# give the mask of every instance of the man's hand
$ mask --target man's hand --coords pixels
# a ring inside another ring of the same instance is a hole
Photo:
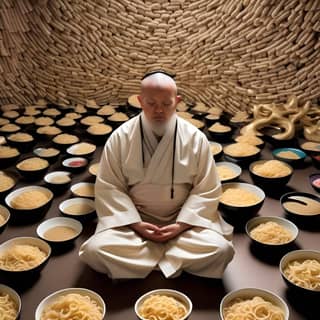
[[[140,235],[146,239],[157,242],[165,242],[169,240],[174,238],[183,232],[191,227],[190,225],[183,223],[176,223],[161,227],[155,225],[150,223],[144,222],[138,222],[140,223],[135,223],[130,225],[130,227]]]

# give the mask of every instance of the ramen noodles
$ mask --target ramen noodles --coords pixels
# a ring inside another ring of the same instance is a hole
[[[89,296],[76,293],[69,293],[58,297],[51,303],[46,307],[45,307],[43,312],[42,312],[40,320],[71,320],[75,319],[94,320],[103,320],[103,311],[101,306],[99,306],[97,302]]]
[[[232,156],[239,157],[251,156],[256,154],[259,153],[260,149],[250,144],[244,143],[234,143],[224,147],[224,152],[228,155]]]
[[[26,125],[34,123],[35,119],[33,116],[23,116],[18,118],[14,121],[18,124]]]
[[[8,140],[19,142],[29,142],[33,140],[33,138],[30,134],[24,133],[14,133],[16,134],[12,134],[8,136]]]
[[[277,156],[283,158],[295,160],[300,159],[300,156],[296,153],[292,151],[282,151],[277,153]]]
[[[112,131],[112,127],[108,125],[104,124],[94,124],[96,125],[89,126],[89,128],[87,130],[88,133],[95,135],[101,135],[110,133]]]
[[[298,286],[308,289],[320,291],[320,261],[313,259],[303,259],[299,260],[296,260],[289,262],[283,271],[287,279]]]
[[[54,122],[54,120],[52,118],[48,117],[39,117],[35,119],[35,124],[38,126],[51,126]]]
[[[21,170],[28,171],[40,170],[45,168],[49,166],[49,164],[47,160],[39,158],[40,157],[33,157],[24,160],[17,164],[17,168]]]
[[[250,144],[255,146],[263,144],[263,140],[254,135],[242,135],[240,136],[239,136],[235,139],[237,142]]]
[[[1,253],[0,256],[0,268],[4,270],[13,271],[23,271],[31,269],[41,264],[46,258],[46,254],[38,247],[33,245],[23,244],[15,244]]]
[[[109,117],[108,118],[109,121],[119,122],[123,122],[128,120],[129,119],[127,115],[125,113],[119,112],[117,112],[115,113]]]
[[[7,190],[11,188],[15,185],[15,180],[13,178],[6,174],[0,172],[0,192],[6,191]]]
[[[53,141],[56,143],[61,144],[71,144],[76,143],[80,140],[79,139],[77,136],[68,134],[60,134],[55,137],[54,137]]]
[[[0,131],[5,132],[15,132],[20,130],[21,128],[18,126],[14,124],[9,123],[4,125],[0,128]]]
[[[46,193],[42,191],[37,189],[32,189],[34,190],[27,190],[22,192],[13,198],[10,203],[10,206],[15,209],[25,210],[38,208],[44,205],[50,200],[50,196]]]
[[[179,301],[173,297],[168,296],[164,295],[155,294],[145,299],[139,308],[138,312],[140,316],[147,320],[178,320],[183,318],[187,314],[187,310],[184,304]]]
[[[277,223],[272,221],[268,221],[268,222],[260,224],[251,230],[250,235],[253,239],[259,242],[269,244],[284,244],[290,242],[293,238],[293,236],[291,232],[286,228]]]
[[[273,320],[285,320],[285,315],[283,310],[278,306],[258,296],[256,296],[251,299],[243,299],[239,298],[235,299],[228,305],[223,309],[223,320],[247,319],[258,320],[256,319]]]
[[[272,178],[278,178],[288,176],[292,171],[290,167],[289,167],[284,163],[280,161],[276,160],[270,160],[264,162],[255,164],[253,167],[252,171],[256,174],[263,177]]]
[[[9,294],[4,292],[0,292],[0,311],[1,319],[6,320],[16,320],[18,313],[18,306],[16,302]]]
[[[14,148],[7,146],[0,146],[0,158],[9,158],[14,157],[18,155],[19,155],[19,151],[15,148]]]
[[[43,126],[39,128],[38,127],[37,132],[38,134],[51,135],[57,135],[61,133],[62,131],[58,128],[54,126]]]
[[[235,177],[236,177],[237,173],[233,170],[227,166],[225,165],[218,165],[220,166],[216,166],[216,168],[218,175],[220,179],[220,180],[224,180],[231,179]]]
[[[220,202],[224,203],[224,204],[236,206],[250,206],[256,204],[261,200],[255,193],[251,192],[250,191],[243,188],[227,188],[223,193],[220,199]]]
[[[80,122],[85,125],[91,125],[99,123],[101,123],[105,120],[102,117],[98,116],[88,116],[84,118],[83,118]]]

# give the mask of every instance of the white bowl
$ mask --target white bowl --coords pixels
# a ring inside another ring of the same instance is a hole
[[[46,176],[45,174],[44,181],[47,182],[49,184],[57,185],[64,184],[71,182],[70,173],[71,172],[65,171],[54,171],[50,173],[49,172]],[[60,178],[58,177],[62,178],[66,177],[66,180],[61,182],[54,181],[55,178]]]
[[[93,300],[97,302],[97,303],[102,309],[102,318],[100,319],[104,319],[106,311],[106,306],[104,301],[101,296],[97,293],[91,290],[83,288],[64,288],[66,289],[59,290],[49,295],[42,300],[37,307],[35,313],[35,320],[41,320],[41,316],[46,307],[47,307],[52,304],[55,300],[61,296],[72,293],[88,296]]]
[[[230,304],[234,299],[251,299],[256,296],[258,296],[271,303],[281,308],[284,313],[284,319],[287,320],[289,319],[289,310],[287,305],[282,298],[281,298],[277,295],[267,290],[256,288],[242,288],[244,289],[235,290],[231,292],[224,296],[220,303],[220,319],[224,320],[223,312],[224,308]]]
[[[95,204],[93,200],[92,199],[77,197],[75,198],[67,199],[60,203],[59,208],[59,209],[63,215],[76,219],[88,218],[91,217],[95,216]],[[85,206],[89,208],[90,206],[90,210],[85,210],[82,212],[74,214],[70,213],[69,213],[65,210],[72,205],[80,205]]]
[[[84,182],[79,182],[81,183],[77,183],[71,186],[71,191],[74,196],[79,197],[93,198],[95,197],[94,188],[94,183]],[[93,187],[93,194],[88,194],[84,195],[77,191],[78,188],[82,188],[80,187]]]
[[[0,215],[3,217],[4,221],[1,225],[0,223],[0,232],[4,230],[1,229],[5,229],[4,228],[8,222],[10,218],[10,211],[4,206],[0,204]]]
[[[72,156],[90,156],[94,153],[96,149],[96,145],[86,142],[81,142],[74,144],[66,149],[67,153],[71,155]],[[80,147],[81,149],[81,146],[85,145],[89,148],[91,149],[86,152],[81,152]]]
[[[13,246],[16,245],[28,245],[37,246],[40,250],[44,252],[46,256],[45,258],[40,264],[28,269],[19,271],[16,271],[4,269],[0,267],[0,271],[5,274],[18,275],[24,274],[32,272],[36,272],[41,271],[44,266],[48,260],[51,254],[51,248],[48,243],[41,239],[33,237],[15,237],[17,238],[13,238],[6,241],[0,245],[0,255],[1,255]]]
[[[88,170],[91,175],[96,176],[99,168],[99,162],[95,163],[91,165],[90,164],[89,170]]]
[[[8,294],[12,299],[15,303],[17,307],[17,314],[15,318],[16,319],[18,319],[19,315],[21,311],[21,299],[18,293],[13,289],[8,286],[1,284],[0,285],[0,293],[4,294]]]
[[[135,302],[134,309],[137,317],[142,320],[146,319],[142,317],[139,314],[139,309],[145,300],[146,299],[152,295],[163,295],[167,296],[172,297],[180,302],[186,307],[187,311],[186,315],[180,319],[178,320],[187,320],[190,315],[192,311],[193,307],[191,300],[184,294],[178,291],[170,289],[158,289],[147,292],[143,295]]]
[[[71,242],[77,238],[80,234],[81,233],[83,228],[81,223],[78,221],[74,219],[65,217],[55,217],[44,221],[37,227],[36,231],[38,236],[42,239],[48,242],[53,244],[58,243],[62,243]],[[75,234],[73,237],[66,240],[50,240],[45,237],[45,233],[49,230],[55,227],[69,227],[75,230]]]
[[[282,277],[288,286],[295,289],[300,291],[301,294],[310,293],[315,294],[320,297],[320,290],[314,290],[303,287],[296,284],[288,279],[284,272],[284,270],[288,263],[297,260],[314,259],[320,261],[320,251],[314,250],[293,250],[295,251],[291,251],[282,257],[279,264],[280,274],[281,272]]]
[[[234,172],[234,176],[226,179],[221,179],[221,182],[229,182],[235,180],[241,176],[242,170],[240,166],[236,164],[226,161],[222,161],[224,162],[216,162],[216,166],[218,167],[221,166],[225,166],[227,167]]]

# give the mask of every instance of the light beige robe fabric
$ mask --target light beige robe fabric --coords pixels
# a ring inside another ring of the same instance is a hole
[[[143,166],[139,116],[130,120],[115,131],[107,141],[101,159],[95,187],[96,199],[96,208],[99,220],[95,234],[81,246],[79,254],[81,259],[94,269],[107,274],[112,278],[144,278],[156,267],[160,268],[166,277],[175,277],[183,270],[201,276],[217,278],[221,277],[225,268],[232,258],[234,253],[231,241],[232,227],[225,222],[216,211],[221,190],[209,144],[204,134],[185,120],[178,118],[178,129],[175,158],[174,199],[170,198],[174,129],[177,117],[173,116],[163,138],[158,142],[142,113],[144,136],[144,150],[145,168]],[[193,228],[184,232],[174,239],[162,244],[143,239],[127,226],[138,221],[146,221],[160,225],[178,222],[189,223]]]

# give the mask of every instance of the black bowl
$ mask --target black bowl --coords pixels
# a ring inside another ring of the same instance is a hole
[[[204,118],[205,122],[207,126],[208,127],[212,126],[215,123],[219,121],[220,117],[220,115],[212,114],[207,114]]]
[[[56,122],[56,126],[62,130],[62,131],[67,132],[73,131],[76,127],[77,126],[77,122],[75,120],[68,118],[62,118],[57,121]],[[67,121],[71,123],[65,123],[62,121]],[[68,120],[63,120],[66,119]]]
[[[280,217],[272,216],[261,216],[259,217],[254,217],[248,221],[245,228],[247,236],[251,239],[252,243],[257,249],[266,253],[279,254],[286,252],[286,249],[291,247],[291,246],[296,239],[298,235],[299,231],[295,224],[288,220]],[[291,240],[284,243],[267,243],[259,241],[251,235],[251,231],[257,227],[262,224],[266,223],[269,222],[274,222],[288,230],[292,236]]]
[[[40,179],[44,176],[47,171],[49,167],[49,163],[47,160],[39,158],[40,157],[30,157],[21,161],[16,165],[16,169],[20,174],[23,178],[29,181],[35,181]],[[34,160],[39,159],[41,159],[42,162],[45,162],[45,168],[44,166],[38,169],[30,169],[32,170],[22,168],[21,165],[24,161],[32,161],[34,158]]]
[[[16,149],[17,154],[13,156],[5,157],[0,157],[0,169],[3,169],[13,165],[17,162],[21,154],[20,153],[16,148],[13,149]]]
[[[273,190],[271,191],[278,190],[276,191],[283,189],[283,188],[290,180],[293,174],[293,169],[290,165],[286,163],[281,161],[283,165],[287,167],[290,171],[290,173],[284,176],[278,177],[269,177],[258,175],[254,170],[254,166],[259,165],[271,160],[260,160],[254,162],[250,164],[249,169],[250,176],[254,183],[255,184],[261,187],[263,190],[268,191]]]
[[[65,191],[70,187],[71,181],[70,172],[64,171],[53,171],[44,176],[44,180],[49,189],[52,190],[55,194],[59,194]]]
[[[53,193],[47,188],[39,186],[27,186],[15,190],[8,194],[5,199],[5,205],[9,208],[13,222],[17,223],[31,223],[40,219],[44,216],[49,209],[51,205],[53,198]],[[36,207],[32,207],[29,205],[21,208],[16,208],[12,202],[15,197],[27,191],[31,191],[33,190],[37,190],[45,193],[47,197],[47,201],[42,204]]]
[[[54,148],[40,147],[39,147],[35,149],[34,148],[33,152],[35,155],[41,158],[46,160],[51,164],[55,163],[58,159],[61,152],[60,150]],[[52,151],[51,155],[50,152],[50,151]]]
[[[220,132],[210,131],[208,128],[208,134],[209,134],[211,139],[215,141],[222,142],[228,142],[232,140],[233,132],[232,128],[230,126],[231,130],[230,131],[224,132]]]
[[[300,147],[304,152],[310,156],[315,156],[320,155],[320,143],[318,143],[310,141],[305,141],[304,143],[300,144]]]
[[[7,143],[12,147],[16,148],[22,153],[26,153],[30,151],[36,143],[35,139],[30,135],[30,137],[33,139],[26,141],[21,141],[11,139],[14,138],[14,135],[9,135],[7,138]]]
[[[62,132],[60,128],[54,126],[50,127],[51,129],[46,129],[49,127],[43,126],[38,128],[37,129],[35,135],[37,136],[39,140],[46,141],[52,141],[57,135],[62,134]],[[52,129],[53,128],[54,128],[53,131],[51,131]],[[44,130],[46,131],[43,131]],[[48,130],[50,131],[47,131]]]
[[[260,199],[256,203],[247,205],[238,205],[225,203],[220,200],[219,205],[219,209],[222,213],[226,220],[232,224],[242,224],[246,222],[251,218],[256,215],[261,208],[264,202],[265,198],[265,194],[262,189],[258,187],[251,184],[246,183],[234,182],[226,183],[222,184],[222,188],[223,192],[230,188],[242,188],[256,195]]]
[[[313,165],[315,168],[320,169],[320,155],[316,155],[318,156],[311,156],[312,161]]]
[[[278,148],[274,150],[273,149],[272,154],[275,159],[283,161],[289,164],[294,167],[299,167],[303,164],[306,157],[306,153],[301,150],[296,148]],[[296,155],[296,158],[292,158],[289,156],[283,155],[284,152],[286,152]]]
[[[55,147],[62,151],[63,152],[72,145],[78,143],[80,140],[78,136],[73,134],[62,134],[54,137],[52,141]]]
[[[83,171],[85,169],[88,164],[88,160],[86,158],[82,157],[69,157],[71,158],[67,158],[62,161],[62,166],[66,169],[74,173],[79,173]]]
[[[311,185],[314,189],[316,191],[319,193],[320,193],[320,173],[314,173],[316,174],[312,174],[309,176],[309,180]]]
[[[96,128],[102,124],[98,124],[98,125],[91,126],[86,129],[87,134],[90,140],[94,142],[96,144],[101,145],[105,143],[110,135],[111,135],[112,131],[113,130],[111,126],[103,124],[102,125],[106,130],[106,131],[100,134],[98,133],[94,133],[95,128]]]
[[[9,221],[11,215],[9,209],[2,205],[0,205],[0,214],[1,218],[0,227],[0,234],[4,231]]]
[[[306,206],[303,201],[306,198],[312,201],[316,201],[318,203],[320,208],[320,197],[313,194],[301,192],[290,192],[285,194],[280,198],[280,202],[283,209],[289,218],[299,226],[307,228],[319,228],[320,224],[320,210],[313,214],[305,214],[301,213],[301,210],[305,210]],[[294,209],[289,207],[284,204],[289,202],[296,203],[297,207]],[[298,202],[301,201],[303,202]]]
[[[224,152],[224,156],[225,160],[235,163],[241,166],[242,167],[246,167],[250,165],[250,163],[251,163],[258,160],[259,159],[261,154],[261,150],[259,149],[260,150],[256,153],[251,155],[245,156],[233,156],[229,155],[226,151],[226,147],[225,146],[223,150]]]
[[[0,185],[1,183],[1,177],[3,177],[3,175],[11,180],[12,180],[12,184],[7,188],[1,189],[0,194],[0,203],[5,198],[7,194],[11,192],[15,186],[18,180],[18,175],[12,172],[6,172],[0,171]]]
[[[312,297],[320,298],[320,290],[315,290],[303,287],[297,284],[290,280],[286,274],[285,270],[288,264],[294,261],[303,261],[307,259],[312,259],[316,260],[320,263],[320,251],[312,250],[295,250],[290,252],[283,256],[280,262],[279,266],[279,270],[284,281],[288,287],[298,293],[300,297]]]
[[[30,237],[17,237],[11,239],[4,242],[0,245],[0,255],[4,254],[8,250],[14,245],[29,245],[36,246],[45,253],[45,258],[41,262],[41,263],[33,267],[26,270],[18,271],[7,270],[0,266],[0,273],[3,277],[15,280],[18,278],[21,279],[25,279],[41,272],[44,267],[48,261],[51,254],[51,247],[44,241],[38,238]]]

